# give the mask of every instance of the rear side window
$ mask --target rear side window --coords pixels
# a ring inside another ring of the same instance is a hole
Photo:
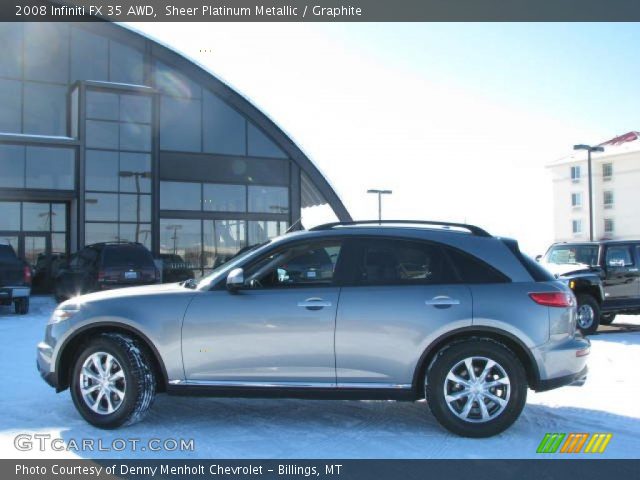
[[[609,267],[629,267],[634,265],[634,261],[632,257],[631,248],[626,245],[621,245],[619,246],[608,246],[606,253],[606,265]]]
[[[491,266],[472,255],[453,249],[449,248],[446,250],[457,272],[461,282],[467,284],[505,283],[511,282],[509,278]]]
[[[455,283],[456,278],[442,250],[439,246],[432,244],[394,239],[376,239],[374,240],[362,240],[356,254],[356,260],[354,264],[355,283],[362,285],[430,284],[436,284]]]
[[[154,267],[153,259],[149,251],[144,248],[145,247],[134,245],[122,245],[118,246],[112,246],[104,248],[103,263],[104,267],[134,267],[138,268],[147,267]]]

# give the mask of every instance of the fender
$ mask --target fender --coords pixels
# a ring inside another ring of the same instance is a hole
[[[515,349],[514,353],[523,363],[527,375],[530,388],[536,388],[540,381],[540,376],[538,366],[529,348],[519,339],[510,333],[500,329],[486,326],[469,326],[452,330],[442,335],[429,345],[420,358],[415,369],[412,384],[412,388],[419,397],[421,389],[424,387],[424,373],[434,356],[445,346],[450,343],[467,339],[476,336],[485,336],[498,341],[504,341],[508,347]]]
[[[168,377],[163,360],[152,341],[144,334],[139,330],[126,324],[117,322],[102,322],[98,324],[89,324],[79,328],[63,342],[59,349],[59,352],[56,358],[55,368],[56,382],[56,392],[60,392],[67,388],[66,384],[66,380],[61,377],[61,362],[65,355],[66,349],[78,339],[82,335],[91,330],[100,331],[115,329],[125,331],[141,339],[154,357],[154,359],[159,368],[162,379],[162,386],[166,387],[168,383]]]

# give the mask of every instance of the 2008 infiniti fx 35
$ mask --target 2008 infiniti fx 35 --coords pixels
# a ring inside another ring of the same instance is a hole
[[[434,416],[444,427],[462,436],[481,437],[497,434],[510,426],[524,409],[528,387],[537,391],[584,382],[589,341],[576,332],[575,298],[569,288],[520,252],[515,241],[493,237],[478,227],[452,223],[394,221],[329,224],[306,231],[292,233],[250,249],[196,283],[158,285],[89,294],[59,304],[47,325],[44,341],[38,345],[37,364],[42,377],[59,392],[68,388],[79,412],[91,425],[111,429],[141,420],[157,393],[349,399],[389,399],[413,401],[425,398]]]

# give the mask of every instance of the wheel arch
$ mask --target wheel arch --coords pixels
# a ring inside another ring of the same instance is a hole
[[[137,329],[126,324],[114,322],[106,322],[104,323],[87,325],[80,328],[64,341],[57,356],[55,369],[56,375],[56,391],[60,392],[68,388],[70,383],[70,376],[73,366],[73,358],[88,340],[102,333],[120,333],[135,339],[146,352],[151,361],[157,383],[156,392],[165,392],[168,381],[166,369],[162,358],[151,340],[143,333]]]
[[[429,366],[437,354],[444,348],[450,345],[475,338],[480,338],[493,340],[506,346],[518,357],[525,370],[529,388],[535,389],[540,382],[540,375],[537,363],[529,348],[519,339],[511,333],[492,327],[472,326],[453,330],[444,334],[431,343],[421,356],[414,373],[412,387],[417,398],[423,398],[425,383],[425,374]]]

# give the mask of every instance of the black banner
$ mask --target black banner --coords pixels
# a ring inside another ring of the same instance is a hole
[[[2,0],[0,7],[0,21],[85,21],[99,19],[114,21],[190,21],[259,22],[263,21],[302,22],[386,22],[495,21],[584,21],[595,22],[610,21],[619,22],[640,21],[640,2],[632,0],[392,0],[153,0]]]
[[[559,460],[324,460],[138,460],[0,460],[0,476],[3,480],[24,479],[44,480],[70,478],[77,480],[102,479],[173,479],[177,480],[214,478],[270,480],[286,478],[292,480],[318,477],[345,480],[426,479],[467,480],[471,477],[475,480],[526,480],[555,479],[564,480],[575,478],[586,480],[608,478],[613,474],[618,478],[632,480],[640,478],[640,460],[597,460],[576,458]]]

